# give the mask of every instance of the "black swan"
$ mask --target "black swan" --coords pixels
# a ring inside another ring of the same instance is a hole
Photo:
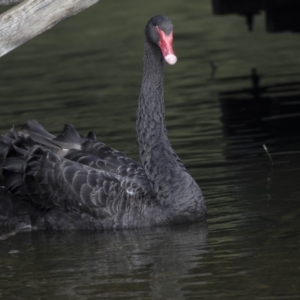
[[[145,31],[144,64],[142,84],[139,99],[136,125],[137,139],[142,167],[124,154],[109,147],[96,139],[95,133],[91,132],[85,138],[76,131],[72,125],[65,125],[63,132],[57,136],[50,134],[35,120],[28,121],[22,130],[18,132],[13,128],[5,135],[0,137],[0,226],[19,228],[23,226],[33,229],[48,229],[57,230],[133,228],[203,221],[206,217],[206,206],[201,190],[186,170],[183,164],[173,150],[167,137],[164,116],[163,81],[164,61],[173,65],[177,60],[173,50],[173,25],[167,16],[155,16],[147,23]]]

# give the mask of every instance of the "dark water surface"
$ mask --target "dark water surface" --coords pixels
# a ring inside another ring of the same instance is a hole
[[[173,146],[203,190],[209,211],[208,226],[197,224],[176,227],[110,232],[23,232],[0,241],[0,299],[275,299],[300,299],[300,175],[300,92],[300,44],[299,35],[289,33],[271,34],[265,33],[264,16],[260,15],[255,20],[254,32],[249,33],[242,17],[236,16],[218,17],[211,15],[211,1],[145,1],[132,0],[128,1],[104,1],[73,18],[69,19],[0,59],[0,132],[5,133],[13,124],[18,128],[29,118],[39,119],[49,131],[58,133],[66,122],[73,123],[83,135],[92,128],[104,142],[138,160],[135,138],[135,114],[142,70],[143,28],[150,17],[159,13],[168,15],[173,21],[175,29],[175,50],[179,60],[177,64],[166,68],[165,92],[168,133]],[[211,77],[210,60],[218,67],[213,80]],[[267,147],[271,157],[267,155],[263,145]]]

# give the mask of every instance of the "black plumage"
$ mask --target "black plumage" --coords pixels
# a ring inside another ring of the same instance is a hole
[[[121,152],[111,148],[96,139],[95,132],[89,132],[86,138],[79,134],[72,125],[66,125],[62,133],[56,136],[48,132],[36,120],[30,120],[19,133],[13,128],[5,135],[0,137],[0,224],[10,227],[32,226],[31,228],[60,230],[129,228],[199,221],[205,219],[206,213],[205,203],[201,190],[186,170],[178,157],[174,152],[167,138],[164,120],[163,79],[164,59],[171,64],[177,61],[172,48],[172,37],[173,29],[171,21],[166,16],[156,16],[147,23],[146,31],[143,78],[137,114],[137,137],[142,165],[141,166]]]

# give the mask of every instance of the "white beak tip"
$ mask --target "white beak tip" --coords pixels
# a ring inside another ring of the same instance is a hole
[[[177,61],[177,57],[173,54],[168,54],[168,55],[164,57],[167,63],[171,65],[174,65]]]

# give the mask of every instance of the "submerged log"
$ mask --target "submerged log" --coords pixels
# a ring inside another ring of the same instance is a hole
[[[74,15],[80,12],[99,1],[100,0],[25,0],[0,15],[0,57],[11,51],[22,44],[52,27],[64,19]]]

